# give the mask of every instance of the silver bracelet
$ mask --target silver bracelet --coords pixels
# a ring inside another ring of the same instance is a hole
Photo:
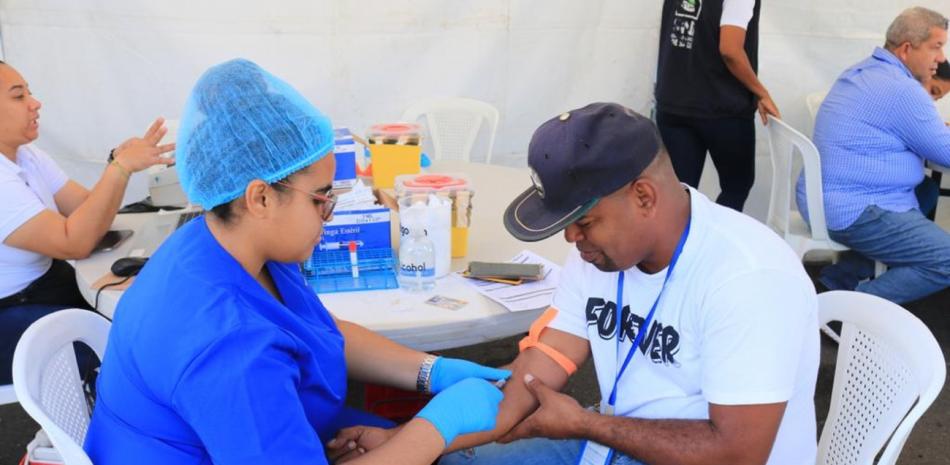
[[[434,355],[428,354],[424,359],[420,366],[417,377],[416,386],[417,391],[429,394],[431,391],[431,375],[432,369],[438,357]]]

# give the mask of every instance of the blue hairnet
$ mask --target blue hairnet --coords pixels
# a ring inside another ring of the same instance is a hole
[[[190,95],[183,113],[177,139],[176,160],[181,186],[191,202],[200,205],[207,210],[240,197],[252,180],[257,179],[270,183],[283,179],[322,158],[332,150],[334,138],[331,122],[292,87],[248,60],[236,59],[212,67],[201,76]]]

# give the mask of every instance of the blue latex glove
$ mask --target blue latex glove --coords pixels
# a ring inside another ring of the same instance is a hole
[[[479,378],[491,381],[504,380],[508,379],[511,375],[511,371],[502,369],[486,367],[466,360],[438,357],[433,365],[430,377],[430,391],[433,393],[438,393],[458,382],[467,378]]]
[[[499,404],[503,397],[502,391],[483,379],[469,378],[452,385],[443,392],[434,397],[416,416],[425,419],[432,423],[442,436],[446,445],[450,445],[457,435],[491,430],[495,427]]]

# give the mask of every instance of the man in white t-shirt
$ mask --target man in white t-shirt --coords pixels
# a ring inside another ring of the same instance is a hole
[[[551,118],[534,133],[528,155],[534,186],[513,201],[504,217],[507,230],[522,241],[538,241],[564,230],[566,240],[576,245],[561,274],[561,283],[550,309],[532,328],[513,367],[516,373],[507,385],[495,432],[462,437],[452,445],[456,450],[497,439],[510,444],[491,444],[446,455],[441,464],[491,463],[542,464],[606,463],[802,465],[816,460],[816,428],[813,397],[819,359],[817,304],[814,288],[796,256],[778,236],[755,220],[717,204],[678,181],[653,122],[621,105],[598,103]],[[599,411],[586,410],[557,389],[592,354],[602,398]]]

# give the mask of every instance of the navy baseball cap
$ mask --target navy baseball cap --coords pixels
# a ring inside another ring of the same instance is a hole
[[[662,145],[658,131],[650,119],[616,103],[593,103],[581,108],[564,113],[545,122],[534,132],[528,148],[528,160],[533,186],[517,197],[508,207],[504,215],[504,225],[513,236],[522,241],[539,241],[559,232],[584,215],[602,197],[614,192],[636,179],[655,158]]]

